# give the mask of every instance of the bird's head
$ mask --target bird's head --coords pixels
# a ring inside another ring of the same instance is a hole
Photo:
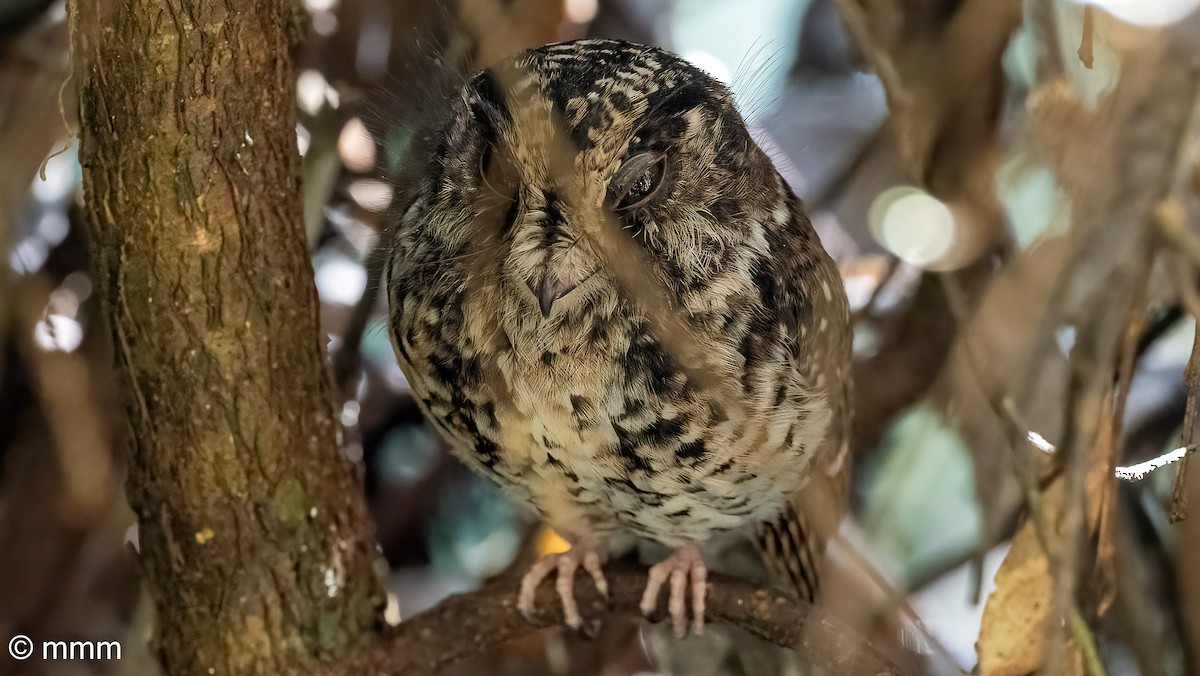
[[[462,278],[494,285],[530,319],[547,320],[599,302],[625,302],[642,291],[659,292],[671,305],[686,306],[684,296],[725,280],[745,279],[754,258],[765,254],[763,227],[787,207],[785,188],[771,164],[751,138],[726,86],[677,56],[656,48],[609,40],[581,40],[526,51],[472,78],[463,88],[443,132],[414,222],[405,226],[420,228],[463,267]]]

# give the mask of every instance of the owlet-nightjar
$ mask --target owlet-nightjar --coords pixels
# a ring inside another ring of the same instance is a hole
[[[516,502],[531,505],[572,547],[537,562],[524,579],[517,605],[528,614],[539,582],[555,571],[566,623],[579,628],[581,619],[573,594],[574,575],[581,566],[604,594],[603,562],[645,538],[673,548],[675,553],[651,568],[641,608],[652,613],[664,583],[676,634],[703,630],[707,549],[736,536],[755,536],[769,569],[807,598],[816,592],[817,557],[840,516],[845,474],[850,325],[842,281],[797,199],[748,131],[725,85],[662,49],[610,40],[579,40],[526,51],[473,77],[455,98],[413,202],[401,216],[388,259],[387,284],[392,338],[399,362],[422,409],[462,461],[499,483]]]

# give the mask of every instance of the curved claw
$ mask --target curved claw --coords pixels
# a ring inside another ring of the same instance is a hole
[[[668,607],[675,636],[681,639],[687,636],[687,599],[690,581],[692,621],[691,626],[692,634],[703,635],[707,585],[707,570],[699,547],[694,544],[688,544],[678,549],[668,558],[650,568],[646,587],[640,603],[640,609],[644,615],[650,615],[656,610],[660,589],[669,582]]]
[[[598,592],[604,597],[608,598],[608,586],[602,570],[604,558],[599,549],[587,546],[574,546],[566,552],[546,555],[532,566],[522,579],[517,601],[517,608],[526,619],[532,621],[535,604],[536,591],[541,582],[553,571],[557,572],[555,587],[561,601],[565,624],[576,630],[583,630],[584,624],[574,594],[574,576],[580,565],[589,574]]]
[[[557,554],[545,556],[534,564],[522,578],[517,603],[518,610],[527,621],[532,621],[535,604],[536,589],[543,579],[553,570],[557,569]]]

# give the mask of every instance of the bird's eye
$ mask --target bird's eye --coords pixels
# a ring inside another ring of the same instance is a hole
[[[494,150],[490,144],[481,151],[479,162],[480,179],[485,188],[479,203],[482,209],[481,213],[489,218],[500,219],[495,221],[497,227],[504,232],[510,231],[517,216],[520,204],[520,177],[510,156],[502,150]]]
[[[519,182],[519,178],[512,160],[506,152],[496,150],[489,144],[480,152],[479,165],[479,174],[484,185],[498,197],[508,200],[515,200]]]
[[[660,194],[665,183],[666,169],[666,157],[658,154],[644,153],[630,158],[615,174],[609,189],[609,200],[613,210],[617,212],[624,212],[644,206]]]

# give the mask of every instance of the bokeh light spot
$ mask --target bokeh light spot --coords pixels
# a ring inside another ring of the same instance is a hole
[[[902,186],[889,189],[880,194],[871,205],[868,216],[872,233],[882,246],[909,264],[924,268],[935,267],[946,258],[953,249],[956,233],[956,223],[953,213],[947,205],[931,195],[914,187]]]

